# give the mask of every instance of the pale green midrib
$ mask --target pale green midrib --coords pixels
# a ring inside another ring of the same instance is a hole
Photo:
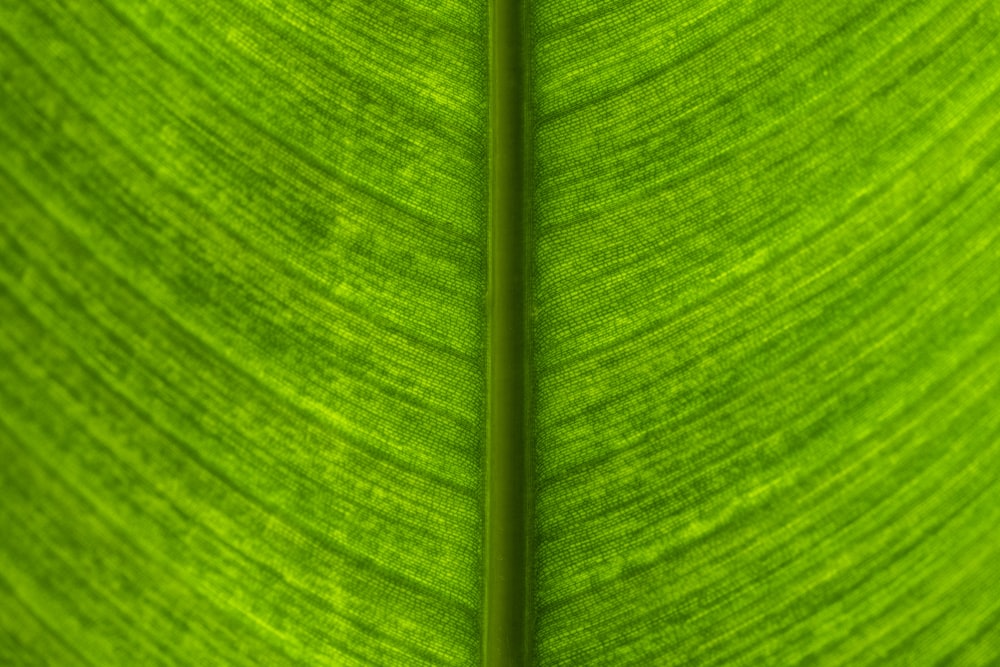
[[[529,556],[528,535],[528,456],[526,431],[527,331],[525,314],[527,205],[526,200],[525,89],[524,8],[527,0],[489,0],[490,107],[489,332],[489,433],[488,437],[485,577],[484,664],[494,667],[521,666],[529,661],[527,642],[528,597],[527,590]]]

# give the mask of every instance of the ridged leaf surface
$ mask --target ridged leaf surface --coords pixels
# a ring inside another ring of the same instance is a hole
[[[496,141],[497,118],[496,5],[476,1],[0,0],[0,663],[16,665],[481,665],[489,626],[489,521],[527,521],[527,663],[542,665],[990,665],[1000,660],[1000,11],[993,0],[595,0],[526,0],[523,17],[524,156]],[[492,515],[491,319],[497,291],[496,250],[497,158],[522,160],[523,180],[504,209],[525,211],[527,345],[521,363],[527,368],[527,514]]]

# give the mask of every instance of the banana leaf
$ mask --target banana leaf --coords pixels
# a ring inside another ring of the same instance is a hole
[[[993,0],[443,0],[1,0],[0,5],[0,664],[23,665],[988,665],[1000,663],[1000,5]]]

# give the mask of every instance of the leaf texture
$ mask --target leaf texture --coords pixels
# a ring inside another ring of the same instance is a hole
[[[490,7],[485,1],[2,0],[0,24],[0,663],[16,665],[480,665],[485,627],[489,381],[488,317],[491,228]],[[990,665],[1000,659],[1000,8],[992,0],[666,0],[525,1],[529,345],[531,478],[528,662],[540,665]]]
[[[483,435],[486,160],[485,7],[473,2],[371,6],[367,3],[105,2],[5,2],[0,5],[0,323],[0,444],[3,458],[0,515],[0,662],[7,664],[470,664],[479,657],[480,627]]]
[[[535,0],[532,4],[535,173],[536,565],[538,663],[581,665],[992,664],[1000,658],[1000,283],[1000,16],[995,2],[696,2]]]

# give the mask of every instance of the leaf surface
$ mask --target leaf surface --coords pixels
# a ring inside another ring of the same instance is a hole
[[[0,651],[12,661],[96,664],[470,664],[479,656],[481,575],[486,190],[484,7],[472,2],[410,7],[356,3],[271,5],[251,3],[14,3],[2,8],[2,218],[0,432],[4,461],[0,559],[5,615]]]
[[[491,7],[481,1],[50,2],[6,0],[0,15],[0,663],[20,665],[480,664],[489,622],[490,521],[527,521],[527,663],[544,665],[991,664],[1000,659],[1000,14],[989,0],[791,1],[531,0],[524,5],[525,155],[489,140],[499,125],[491,98],[506,77],[490,64]],[[527,419],[527,517],[489,513],[495,348],[488,329],[496,294],[497,193],[497,159],[518,159],[527,179],[503,205],[527,210],[526,298],[529,321]]]
[[[534,1],[535,233],[537,549],[537,654],[540,664],[992,664],[1000,647],[1000,465],[1000,188],[1000,25],[995,2],[594,2]]]

